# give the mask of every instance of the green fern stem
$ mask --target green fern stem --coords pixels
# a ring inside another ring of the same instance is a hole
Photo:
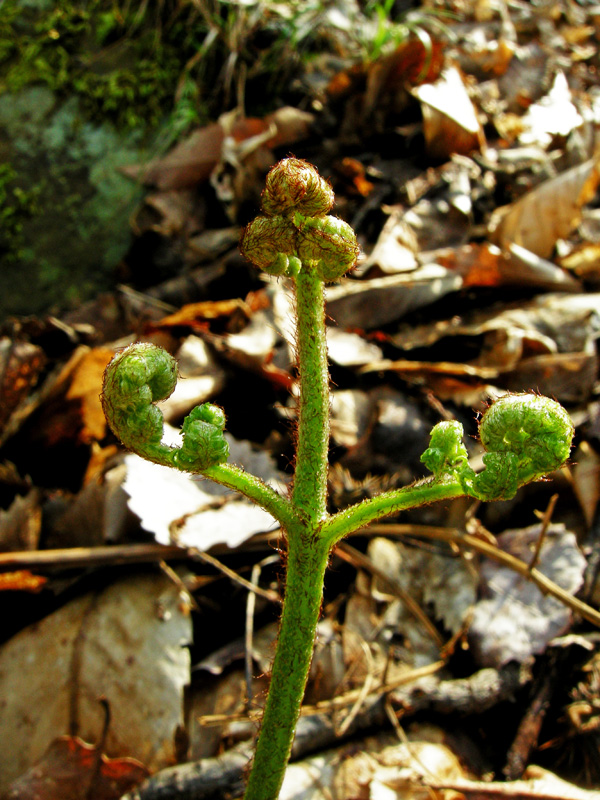
[[[320,531],[321,538],[332,547],[347,535],[378,520],[388,516],[397,514],[402,511],[441,501],[447,501],[465,495],[465,490],[459,481],[450,479],[430,479],[407,486],[400,489],[384,493],[343,510],[328,518],[323,524]]]
[[[292,497],[292,504],[305,522],[316,525],[326,516],[328,452],[330,425],[329,421],[330,403],[324,301],[324,283],[308,263],[303,265],[295,279],[297,323],[297,343],[300,396],[299,400],[296,463]]]
[[[288,533],[288,545],[285,596],[276,653],[272,668],[270,686],[252,768],[243,800],[274,800],[278,797],[290,755],[312,659],[316,629],[321,609],[324,578],[329,554],[329,547],[301,524],[296,524]]]

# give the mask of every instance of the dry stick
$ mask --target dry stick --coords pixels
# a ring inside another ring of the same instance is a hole
[[[416,785],[423,786],[438,791],[453,791],[461,793],[465,798],[475,800],[600,800],[600,791],[584,791],[575,786],[569,787],[569,794],[565,794],[566,789],[558,789],[554,791],[530,789],[523,786],[526,781],[519,781],[517,789],[513,784],[509,783],[458,780],[454,781],[439,781],[426,779]]]
[[[535,550],[529,564],[530,571],[536,567],[540,557],[541,551],[552,516],[559,496],[558,494],[555,494],[551,497],[545,512],[542,517],[540,533],[537,540]]]
[[[82,568],[156,562],[174,560],[186,560],[194,558],[194,551],[176,546],[168,546],[156,544],[130,544],[108,546],[64,548],[36,551],[17,551],[0,554],[0,571],[17,570],[29,568],[38,570]]]
[[[352,565],[361,567],[386,585],[390,593],[401,599],[407,609],[422,625],[440,649],[444,647],[444,642],[436,627],[416,601],[395,581],[374,565],[368,557],[347,543],[343,542],[336,547],[335,554]]]
[[[277,593],[273,591],[263,589],[256,584],[245,579],[214,557],[203,551],[198,550],[193,552],[199,559],[213,566],[235,582],[240,584],[251,592],[264,598],[272,602],[281,603],[281,599]]]

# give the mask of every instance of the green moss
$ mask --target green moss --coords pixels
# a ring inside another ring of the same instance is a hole
[[[73,0],[49,8],[25,6],[18,0],[4,0],[0,22],[0,90],[15,93],[30,85],[45,85],[57,95],[77,96],[83,110],[92,121],[111,121],[119,129],[151,129],[162,123],[172,110],[185,64],[197,51],[207,30],[193,16],[191,3],[166,24],[155,15],[143,14],[134,4],[126,16],[111,0],[94,0],[86,3]]]
[[[18,184],[16,171],[9,164],[0,164],[0,257],[6,259],[6,263],[12,263],[20,260],[25,242],[23,231],[23,222],[38,213],[38,203],[41,187],[26,189]]]

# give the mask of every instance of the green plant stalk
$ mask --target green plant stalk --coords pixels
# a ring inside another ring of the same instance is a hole
[[[347,535],[384,517],[397,514],[402,511],[437,502],[449,500],[466,495],[462,484],[455,480],[445,480],[427,479],[427,480],[376,496],[343,510],[328,518],[321,527],[320,536],[332,547]]]
[[[296,465],[291,504],[298,521],[286,527],[288,545],[285,593],[277,649],[272,669],[269,692],[253,764],[244,798],[248,800],[263,800],[278,796],[292,748],[294,736],[311,664],[316,629],[320,614],[325,573],[330,547],[318,534],[319,524],[326,518],[328,449],[329,443],[329,378],[324,311],[324,283],[307,265],[303,265],[295,280],[297,311],[296,329],[300,394],[298,410]]]
[[[328,546],[300,523],[288,531],[288,545],[285,595],[276,652],[272,668],[269,691],[251,772],[248,781],[244,800],[274,800],[278,797],[290,755],[312,659],[315,635],[321,608],[324,579],[329,553]]]
[[[296,517],[292,504],[289,499],[279,494],[271,487],[266,484],[259,478],[238,467],[228,464],[221,464],[207,468],[202,472],[203,476],[242,494],[267,511],[277,520],[285,531],[294,524]]]
[[[293,507],[305,521],[314,525],[326,517],[330,403],[324,301],[324,283],[308,265],[302,267],[295,280],[296,294],[298,367],[300,392],[298,414],[296,461],[292,498]]]

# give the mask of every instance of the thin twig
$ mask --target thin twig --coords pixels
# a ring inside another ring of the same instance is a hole
[[[423,626],[439,648],[443,648],[445,644],[437,629],[417,602],[395,581],[374,565],[370,559],[358,550],[345,542],[341,542],[336,548],[335,553],[344,560],[365,570],[385,584],[391,594],[399,598],[408,610]]]
[[[531,571],[537,566],[547,531],[551,521],[552,517],[559,496],[556,492],[550,499],[547,507],[541,519],[541,529],[536,543],[536,547],[528,567]]]
[[[371,698],[380,697],[389,693],[400,687],[436,673],[445,666],[445,661],[437,661],[423,667],[413,669],[391,682],[377,686],[367,697]],[[332,713],[340,709],[354,704],[361,697],[362,687],[329,699],[320,701],[313,705],[303,705],[301,712],[301,716]],[[228,722],[245,721],[253,721],[260,718],[262,712],[258,710],[245,714],[215,714],[198,717],[199,724],[205,726],[221,725]]]
[[[195,555],[201,560],[213,566],[232,580],[254,593],[266,599],[270,602],[281,603],[281,599],[278,593],[270,590],[265,590],[244,578],[214,557],[202,551],[195,551]]]

